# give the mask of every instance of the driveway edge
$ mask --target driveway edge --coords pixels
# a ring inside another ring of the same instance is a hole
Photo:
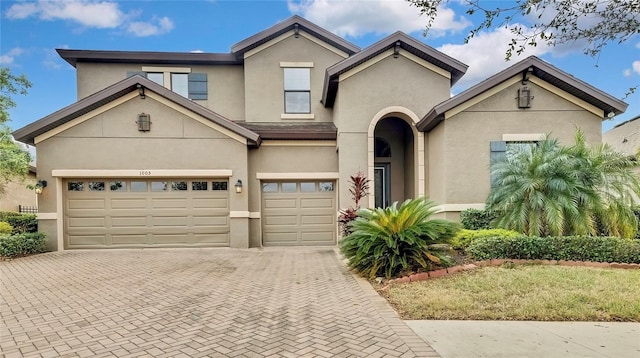
[[[364,295],[371,303],[389,327],[401,338],[414,354],[418,357],[441,358],[440,354],[436,352],[433,348],[411,329],[405,322],[400,319],[398,315],[385,299],[378,294],[369,282],[350,271],[346,265],[344,258],[339,251],[339,249],[335,249],[336,257],[347,271],[351,274],[362,290]]]

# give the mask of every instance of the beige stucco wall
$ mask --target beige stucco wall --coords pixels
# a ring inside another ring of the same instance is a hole
[[[632,155],[635,155],[640,147],[640,117],[633,120],[629,121],[611,129],[603,134],[603,142],[608,144],[617,151]]]
[[[247,145],[229,137],[220,131],[200,123],[187,115],[170,108],[148,96],[143,100],[136,96],[132,99],[41,142],[36,144],[39,177],[48,181],[49,185],[40,196],[40,213],[55,213],[57,209],[56,189],[56,180],[51,176],[53,169],[92,169],[115,170],[130,169],[141,170],[168,169],[172,170],[189,169],[231,169],[233,174],[229,181],[233,185],[237,179],[247,180]],[[247,247],[248,218],[231,219],[231,246],[240,247]],[[244,212],[248,210],[247,194],[236,195],[230,191],[230,210]],[[135,120],[140,112],[150,113],[152,123],[150,132],[138,132]],[[46,232],[50,243],[49,249],[57,249],[57,234],[55,230]],[[56,227],[50,223],[42,226],[48,230]]]
[[[522,85],[517,82],[459,113],[447,118],[429,133],[427,141],[429,146],[430,182],[429,194],[438,204],[480,204],[485,202],[490,190],[489,164],[490,160],[490,141],[503,141],[503,134],[549,134],[564,144],[573,144],[576,128],[580,128],[585,134],[588,142],[593,145],[601,143],[601,129],[602,115],[596,115],[577,104],[578,100],[570,96],[566,99],[562,97],[565,93],[555,93],[529,82],[534,98],[530,109],[518,109],[516,100],[517,91]]]
[[[19,208],[19,205],[37,207],[37,195],[33,190],[25,188],[28,185],[35,185],[36,181],[36,175],[31,173],[23,180],[25,181],[15,180],[7,183],[3,185],[3,193],[0,193],[0,211],[13,211],[17,212]]]
[[[84,98],[126,78],[128,71],[142,71],[142,67],[169,68],[173,67],[190,69],[192,73],[207,73],[208,100],[194,100],[194,102],[204,106],[227,118],[234,120],[244,120],[244,77],[243,67],[239,65],[193,66],[184,65],[174,66],[138,64],[94,63],[88,63],[80,62],[76,64],[78,100]]]
[[[290,173],[295,178],[295,174],[299,174],[298,179],[314,180],[314,173],[338,173],[338,157],[335,144],[328,143],[320,146],[313,141],[303,142],[285,142],[271,143],[266,140],[260,148],[249,150],[249,171],[246,191],[249,198],[249,211],[253,213],[261,212],[261,190],[260,181],[257,177],[257,173]],[[261,247],[261,218],[251,219],[249,238],[251,247]],[[337,193],[340,188],[340,183],[335,189]]]
[[[369,127],[377,113],[391,107],[400,107],[420,118],[431,108],[449,97],[449,79],[401,55],[397,58],[390,56],[348,77],[340,82],[337,96],[338,100],[334,106],[339,113],[339,140],[340,184],[347,185],[349,176],[361,171],[368,173],[367,151],[368,145],[367,139]],[[347,207],[353,204],[348,192],[342,190],[339,203],[340,207]],[[389,116],[410,120],[406,114],[389,112]],[[366,197],[364,203],[368,202]]]
[[[295,37],[292,32],[274,40],[271,45],[266,47],[260,51],[245,58],[244,67],[246,118],[246,122],[281,122],[281,116],[284,112],[284,69],[280,66],[282,62],[309,62],[314,64],[310,70],[311,78],[311,113],[315,115],[315,120],[305,119],[301,120],[307,122],[332,122],[332,110],[324,108],[321,102],[325,69],[345,58],[309,39],[304,36]],[[286,119],[286,121],[301,121],[294,119]]]

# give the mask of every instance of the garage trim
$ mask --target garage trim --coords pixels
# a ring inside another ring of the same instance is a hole
[[[322,180],[331,179],[335,180],[339,179],[339,172],[299,172],[297,173],[293,172],[281,173],[261,172],[257,172],[256,175],[256,179],[263,180],[285,180],[289,179],[308,180]]]
[[[73,170],[59,169],[57,170],[52,170],[52,177],[59,177],[69,178],[78,177],[88,178],[99,177],[104,177],[108,178],[113,177],[131,178],[140,177],[156,178],[169,177],[188,177],[192,178],[209,177],[232,177],[232,169],[201,170],[197,169],[173,170],[162,169],[106,170]]]

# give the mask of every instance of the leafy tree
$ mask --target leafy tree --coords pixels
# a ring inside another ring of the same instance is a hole
[[[520,55],[528,46],[536,46],[539,41],[551,46],[570,43],[580,40],[587,42],[583,53],[593,56],[598,55],[606,44],[613,42],[622,43],[640,33],[640,0],[617,0],[613,1],[595,0],[518,0],[514,2],[497,2],[474,0],[459,1],[467,8],[466,12],[470,15],[477,13],[484,15],[484,20],[469,33],[464,42],[466,42],[484,29],[503,27],[509,28],[514,34],[506,54],[508,60],[512,55],[514,50]],[[438,6],[448,3],[452,0],[407,0],[412,6],[419,7],[421,14],[428,16],[427,32],[437,16]],[[528,29],[517,23],[524,18],[532,22]]]
[[[349,261],[349,265],[365,277],[372,278],[383,275],[389,278],[403,272],[420,268],[427,269],[434,263],[441,263],[447,259],[429,249],[429,244],[446,243],[460,230],[458,224],[447,220],[431,219],[436,210],[434,203],[424,198],[408,199],[399,206],[397,202],[386,208],[362,209],[358,212],[358,217],[350,223],[351,233],[341,241],[341,251]]]
[[[9,110],[17,105],[11,97],[15,95],[26,95],[27,89],[31,87],[31,84],[24,75],[17,76],[12,74],[9,68],[4,67],[0,67],[0,195],[4,190],[4,185],[8,182],[16,179],[22,180],[28,175],[31,158],[29,153],[20,148],[13,140],[10,134],[11,130],[7,123],[10,121]]]
[[[596,235],[603,234],[624,237],[634,237],[638,223],[633,211],[633,205],[640,192],[640,181],[633,171],[640,166],[637,158],[614,151],[608,144],[602,144],[594,148],[587,146],[584,134],[578,130],[574,145],[566,147],[560,145],[557,139],[546,138],[534,146],[515,146],[509,149],[504,160],[493,165],[491,169],[497,180],[487,200],[487,208],[497,213],[496,226],[522,232],[531,236]]]

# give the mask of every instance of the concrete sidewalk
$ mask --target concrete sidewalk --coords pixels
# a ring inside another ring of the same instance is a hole
[[[620,358],[640,358],[640,323],[582,322],[540,322],[518,321],[404,321],[444,358],[507,357],[525,358],[530,357],[575,358],[603,357]]]

